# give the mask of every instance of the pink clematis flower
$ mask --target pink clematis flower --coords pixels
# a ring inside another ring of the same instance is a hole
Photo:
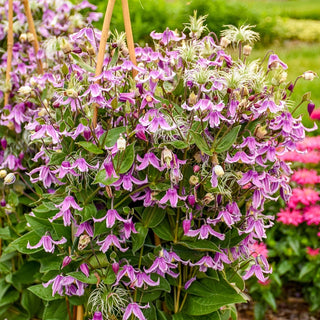
[[[32,246],[30,245],[29,240],[27,244],[27,249],[36,249],[41,247],[42,245],[43,247],[43,249],[47,252],[53,253],[55,248],[55,245],[62,244],[63,244],[67,242],[67,239],[64,237],[60,238],[62,239],[58,241],[54,241],[51,236],[47,233],[44,235],[36,245]]]
[[[145,309],[150,307],[149,304],[145,305],[146,306],[141,306],[136,303],[129,303],[127,307],[123,316],[123,320],[128,320],[131,316],[132,315],[136,316],[139,320],[147,320],[143,314],[141,310],[141,309]]]

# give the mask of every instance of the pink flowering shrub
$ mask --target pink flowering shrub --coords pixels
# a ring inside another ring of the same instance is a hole
[[[219,41],[213,33],[205,34],[204,17],[193,17],[186,27],[188,34],[174,32],[168,29],[161,33],[152,32],[153,46],[136,47],[137,66],[130,61],[123,35],[115,32],[106,47],[103,72],[98,76],[94,75],[96,54],[101,33],[87,26],[79,30],[70,27],[73,33],[59,35],[60,28],[67,28],[57,15],[54,26],[44,10],[39,32],[43,37],[39,57],[46,64],[44,74],[36,74],[34,56],[29,42],[18,43],[13,68],[17,73],[13,75],[10,100],[1,113],[1,158],[2,216],[5,220],[7,242],[1,259],[10,259],[15,255],[23,254],[27,262],[18,268],[33,276],[21,283],[30,285],[26,299],[34,299],[37,309],[32,309],[29,302],[20,303],[30,317],[36,314],[45,319],[52,319],[52,312],[60,319],[71,319],[75,315],[73,306],[84,305],[86,319],[167,319],[236,318],[234,303],[245,302],[244,281],[254,275],[265,284],[271,271],[264,250],[256,249],[252,255],[252,246],[266,237],[266,230],[273,225],[273,216],[264,213],[264,203],[281,198],[287,202],[291,193],[289,183],[290,166],[278,156],[287,150],[295,150],[296,144],[305,138],[305,130],[299,118],[292,117],[286,102],[287,87],[285,80],[287,65],[275,54],[271,54],[266,65],[248,59],[252,42],[259,37],[248,25],[238,29],[232,26],[223,32],[224,37]],[[13,279],[23,275],[21,270],[2,280],[9,293],[20,289]],[[240,57],[233,57],[225,50],[230,42],[239,45]],[[315,203],[318,199],[307,190],[308,198],[299,195],[299,202]],[[71,9],[68,5],[60,10],[64,13]],[[95,110],[98,114],[97,126],[94,122]],[[25,53],[30,51],[30,59],[26,62]],[[46,38],[54,31],[54,39]]]
[[[312,311],[320,310],[320,306],[318,298],[320,292],[317,284],[320,278],[320,273],[318,272],[320,261],[319,251],[320,221],[320,181],[319,162],[318,158],[320,153],[320,136],[306,138],[305,140],[297,144],[297,151],[287,152],[280,156],[281,159],[288,161],[293,161],[293,173],[291,177],[292,195],[284,208],[281,208],[277,214],[277,222],[274,228],[268,232],[267,242],[269,254],[273,269],[273,274],[267,287],[251,283],[250,290],[257,302],[257,314],[259,308],[263,311],[265,307],[264,302],[268,303],[272,308],[276,308],[275,299],[274,297],[284,293],[281,291],[293,282],[300,292],[310,305]],[[268,212],[277,210],[274,206],[268,208]],[[263,317],[263,312],[261,314],[261,320]],[[265,293],[267,289],[269,293]]]

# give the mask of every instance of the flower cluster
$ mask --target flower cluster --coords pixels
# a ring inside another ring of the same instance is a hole
[[[116,33],[107,45],[102,73],[94,75],[95,55],[101,33],[87,26],[68,36],[59,36],[60,27],[66,27],[57,15],[56,28],[46,28],[46,23],[41,24],[40,34],[47,37],[46,32],[54,32],[54,45],[48,40],[42,42],[41,59],[46,59],[49,68],[42,75],[34,72],[35,62],[29,67],[30,73],[17,75],[11,97],[1,116],[3,126],[21,138],[21,144],[4,148],[2,167],[19,173],[12,187],[23,184],[32,212],[25,217],[30,227],[22,240],[13,241],[11,247],[35,255],[42,249],[60,259],[61,263],[52,265],[44,286],[54,296],[91,294],[88,304],[94,318],[111,319],[122,315],[125,320],[133,315],[140,319],[152,318],[157,306],[161,315],[179,313],[194,316],[213,314],[219,316],[229,310],[217,310],[223,305],[246,301],[240,290],[234,288],[235,276],[241,281],[255,275],[263,282],[271,271],[264,254],[252,256],[252,244],[266,237],[266,229],[273,225],[273,216],[264,214],[264,202],[282,197],[286,202],[292,192],[288,182],[291,167],[277,156],[296,147],[305,137],[305,129],[300,119],[292,116],[286,102],[285,65],[276,54],[271,55],[266,68],[258,61],[247,62],[249,45],[258,37],[249,27],[241,28],[242,39],[237,37],[237,28],[225,33],[221,43],[211,34],[202,37],[204,18],[200,18],[201,30],[192,30],[189,36],[166,29],[163,33],[152,32],[153,46],[136,47],[137,67],[129,58],[123,36]],[[205,311],[198,308],[198,296],[223,294],[223,289],[229,292],[221,304],[210,300]],[[248,45],[242,57],[234,58],[225,51],[228,41]],[[18,149],[28,145],[28,154],[17,154]],[[30,44],[24,42],[19,52],[31,50]],[[72,9],[67,4],[62,10],[65,15]],[[12,68],[18,68],[20,54]],[[93,291],[92,284],[100,285]]]

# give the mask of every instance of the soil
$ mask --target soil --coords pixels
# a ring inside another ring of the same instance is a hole
[[[302,298],[289,297],[285,300],[277,301],[277,312],[273,312],[271,309],[267,311],[264,319],[267,320],[320,320],[320,313],[310,313],[308,308],[308,306]],[[238,320],[254,320],[253,303],[249,303],[247,304],[242,304],[237,307],[238,311]]]

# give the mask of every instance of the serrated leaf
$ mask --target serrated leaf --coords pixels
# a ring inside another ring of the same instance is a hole
[[[66,302],[63,300],[59,301],[52,301],[46,305],[43,315],[43,320],[65,320],[69,319],[68,313],[67,306]]]
[[[173,234],[172,236],[170,225],[167,219],[164,219],[161,224],[160,224],[153,228],[152,229],[157,236],[161,239],[168,241],[173,241]]]
[[[234,127],[226,136],[219,140],[219,141],[216,147],[215,148],[215,152],[219,153],[227,151],[234,143],[236,140],[241,127],[241,125],[237,125],[239,126]]]
[[[80,141],[82,142],[77,142],[77,144],[84,148],[86,150],[94,154],[101,154],[105,152],[102,150],[94,144],[90,142],[86,141]]]
[[[206,154],[212,156],[213,154],[213,153],[208,146],[206,142],[202,136],[202,135],[198,133],[191,130],[190,132],[192,137],[193,137],[194,141],[194,142],[200,150],[201,151]]]

